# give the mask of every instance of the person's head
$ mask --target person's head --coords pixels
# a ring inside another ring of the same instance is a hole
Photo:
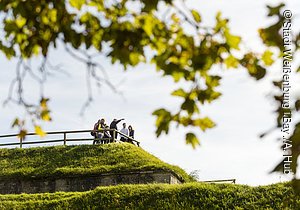
[[[117,119],[113,119],[113,121],[117,121]]]
[[[128,127],[129,130],[133,130],[132,126],[130,124]]]
[[[100,122],[103,123],[105,123],[105,119],[103,117]]]
[[[123,128],[126,128],[126,123],[123,123]]]

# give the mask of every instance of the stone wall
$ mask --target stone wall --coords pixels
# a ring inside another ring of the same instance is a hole
[[[171,172],[163,171],[141,171],[143,172],[114,173],[94,175],[78,176],[66,177],[57,179],[53,178],[41,179],[33,178],[29,180],[27,179],[5,179],[0,177],[0,194],[9,194],[32,193],[37,193],[52,192],[63,191],[67,192],[74,191],[85,191],[93,189],[99,186],[105,186],[123,184],[136,184],[159,183],[179,184],[183,182],[177,175]]]

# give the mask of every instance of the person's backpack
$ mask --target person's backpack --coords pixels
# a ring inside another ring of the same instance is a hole
[[[93,131],[90,132],[91,136],[95,137],[95,134],[97,134]]]

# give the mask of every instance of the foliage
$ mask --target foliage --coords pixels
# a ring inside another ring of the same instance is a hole
[[[99,187],[91,191],[74,193],[56,193],[34,194],[30,195],[26,194],[16,195],[0,195],[0,208],[7,209],[183,209],[254,209],[300,209],[300,203],[299,197],[295,195],[289,183],[257,187],[251,187],[242,185],[224,184],[189,183],[180,185],[155,184],[143,185],[123,185],[107,187]]]
[[[284,4],[280,4],[274,7],[268,6],[269,11],[268,16],[275,18],[277,20],[271,26],[259,30],[260,36],[263,42],[270,49],[264,53],[262,60],[267,64],[272,64],[273,62],[271,58],[274,53],[279,58],[285,60],[282,65],[282,77],[278,80],[274,80],[273,84],[277,92],[273,97],[277,106],[275,111],[277,119],[277,129],[281,129],[284,138],[282,138],[284,155],[291,154],[291,160],[290,167],[294,175],[293,185],[300,193],[299,179],[296,178],[298,158],[300,154],[300,122],[297,118],[299,115],[299,103],[300,99],[299,96],[292,96],[288,92],[288,107],[286,104],[286,91],[284,91],[285,87],[291,85],[290,79],[286,80],[286,77],[299,76],[299,70],[293,71],[299,68],[293,58],[299,54],[300,33],[297,30],[295,34],[291,32],[287,34],[286,30],[291,30],[292,24],[293,16],[285,15],[288,10],[284,12]],[[278,171],[284,174],[284,167],[286,158],[284,157],[280,163],[274,168],[273,172]],[[286,124],[287,118],[293,116],[293,120],[296,119],[294,128],[290,127],[293,125]],[[289,40],[288,48],[284,42],[287,37]],[[288,132],[284,133],[287,127],[288,125]],[[289,49],[291,53],[286,53]],[[290,69],[285,69],[287,65]],[[269,133],[268,132],[262,135],[263,136]]]
[[[162,169],[174,172],[185,181],[192,181],[193,179],[180,168],[163,162],[154,156],[140,148],[127,143],[118,144],[114,143],[115,144],[95,145],[65,146],[47,147],[42,147],[23,149],[0,149],[0,178],[26,178],[30,179],[32,177],[60,177],[68,175],[77,175],[94,174],[114,172],[139,171],[142,170],[157,170]]]
[[[231,68],[245,67],[251,76],[258,80],[264,76],[266,71],[265,67],[271,63],[269,53],[263,55],[269,62],[260,63],[261,55],[250,52],[244,53],[240,50],[241,38],[231,33],[228,23],[228,19],[223,18],[220,12],[216,16],[215,26],[211,28],[202,26],[201,15],[195,10],[184,11],[171,0],[164,1],[160,0],[152,1],[139,0],[134,2],[129,0],[111,1],[98,0],[40,1],[35,2],[14,0],[16,1],[0,1],[0,13],[5,14],[2,19],[4,39],[0,41],[0,50],[9,58],[18,57],[22,60],[31,58],[37,55],[42,55],[46,58],[51,47],[56,47],[58,41],[68,47],[75,51],[85,51],[94,50],[105,53],[113,63],[118,62],[122,64],[125,69],[129,66],[135,66],[141,62],[151,61],[165,76],[171,76],[175,82],[184,81],[191,85],[188,89],[181,88],[174,91],[171,95],[182,98],[182,102],[175,113],[162,109],[152,112],[156,117],[157,137],[164,133],[168,133],[170,125],[174,123],[186,127],[198,127],[203,131],[216,125],[209,117],[200,115],[202,105],[213,101],[219,98],[221,94],[217,89],[220,83],[221,77],[210,71],[216,65]],[[199,144],[199,140],[195,134],[188,132],[186,136],[186,142],[194,147]],[[195,30],[191,34],[186,32],[183,26],[186,22]],[[96,64],[90,60],[86,61],[87,67],[95,66]],[[159,14],[165,12],[158,8],[166,8],[166,14],[163,18]],[[40,128],[36,126],[36,130],[39,134],[44,135]],[[43,120],[50,119],[48,115],[40,118]],[[145,53],[150,48],[152,53]],[[19,103],[23,104],[23,100],[18,99]],[[132,7],[133,3],[139,6]],[[238,52],[240,56],[236,57]]]

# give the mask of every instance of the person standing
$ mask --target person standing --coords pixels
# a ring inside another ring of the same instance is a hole
[[[110,127],[110,129],[113,129],[118,130],[117,125],[117,124],[123,120],[125,119],[121,119],[119,120],[115,119],[111,122]],[[113,139],[113,140],[117,138],[117,133],[113,131],[110,131],[111,136]]]
[[[129,134],[129,138],[130,136],[133,140],[134,138],[134,131],[131,125],[129,125],[128,128]]]
[[[111,140],[111,136],[107,129],[109,129],[109,126],[105,125],[105,127],[103,133],[103,139],[102,140],[103,144],[106,143],[111,143],[112,141]]]
[[[101,122],[100,118],[94,125],[93,131],[91,133],[92,137],[93,135],[95,139],[94,138],[93,144],[95,144],[99,142],[97,139],[98,137],[98,132],[97,131],[99,126]]]
[[[127,135],[125,136],[122,136],[122,134],[120,140],[124,142],[127,142],[127,137],[125,137],[128,136],[129,132],[127,128],[126,127],[126,123],[123,123],[123,127],[120,131],[121,133]]]
[[[92,133],[95,138],[95,141],[94,139],[93,144],[100,143],[99,139],[101,139],[103,134],[102,128],[103,129],[105,125],[105,120],[103,117],[100,121],[100,118],[97,122],[96,124],[95,122],[94,128],[92,132]]]
[[[128,139],[128,143],[129,142],[133,144],[135,144],[133,142],[134,136],[134,131],[131,125],[129,125],[128,128],[129,133],[129,137],[131,137],[131,139]]]

